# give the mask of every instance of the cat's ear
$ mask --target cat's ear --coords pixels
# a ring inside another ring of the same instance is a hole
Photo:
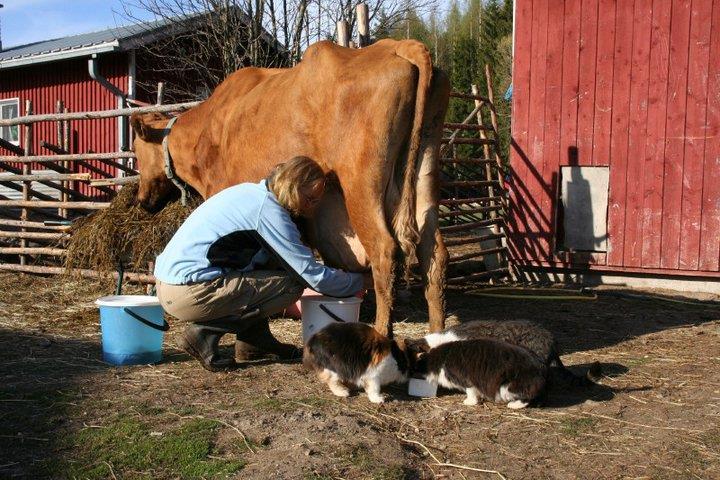
[[[413,339],[407,338],[409,339],[404,339],[406,346],[408,352],[415,355],[428,352],[430,349],[428,342],[423,338],[417,339]]]
[[[423,339],[403,339],[405,346],[405,351],[407,356],[414,362],[418,360],[425,355],[426,351],[427,342]]]

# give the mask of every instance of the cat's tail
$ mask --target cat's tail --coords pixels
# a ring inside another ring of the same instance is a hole
[[[587,387],[595,385],[602,376],[602,368],[599,362],[594,362],[583,377],[583,375],[578,375],[569,370],[562,362],[558,354],[554,352],[554,355],[551,359],[550,365],[555,367],[555,370],[563,381],[564,382],[570,385],[577,386],[585,386]]]

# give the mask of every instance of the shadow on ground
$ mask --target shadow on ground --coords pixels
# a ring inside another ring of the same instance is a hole
[[[564,300],[557,296],[563,294],[562,290],[547,299],[505,298],[496,298],[483,295],[483,287],[472,289],[448,288],[446,292],[447,315],[455,315],[461,323],[476,320],[509,320],[524,319],[534,321],[551,331],[558,341],[563,354],[606,348],[627,340],[662,331],[682,327],[697,326],[720,318],[720,302],[698,301],[670,294],[641,294],[637,291],[620,289],[597,291],[597,298],[590,300]],[[421,325],[427,321],[427,307],[420,289],[414,289],[409,291],[398,290],[395,321]],[[374,315],[374,298],[369,294],[361,309],[361,320],[371,322]],[[578,296],[577,290],[567,290],[567,295]],[[533,294],[531,289],[527,294]]]
[[[8,478],[39,476],[62,443],[63,432],[72,411],[77,410],[77,406],[86,400],[80,384],[110,368],[100,360],[100,354],[97,343],[75,340],[69,340],[37,333],[0,329],[0,396],[2,433],[0,437],[0,477]]]

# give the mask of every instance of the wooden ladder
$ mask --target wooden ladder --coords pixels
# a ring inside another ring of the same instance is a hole
[[[507,198],[504,178],[505,170],[499,151],[499,140],[497,114],[494,101],[490,69],[486,64],[485,73],[488,91],[488,97],[480,96],[477,85],[472,85],[470,94],[452,91],[451,97],[473,101],[474,108],[462,123],[446,123],[445,128],[453,132],[442,140],[440,160],[444,178],[441,182],[441,198],[440,205],[441,233],[450,252],[450,267],[448,273],[448,284],[460,284],[471,281],[483,281],[496,282],[509,275],[506,226]],[[482,146],[482,157],[457,154],[460,145]],[[487,268],[480,268],[473,260],[482,260]],[[478,233],[479,228],[484,228],[486,232]]]

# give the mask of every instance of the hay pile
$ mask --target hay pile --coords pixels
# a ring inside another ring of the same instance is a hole
[[[202,200],[199,196],[190,196],[186,207],[182,206],[179,200],[170,203],[162,210],[154,214],[148,213],[135,203],[138,186],[134,184],[123,187],[118,193],[109,207],[76,221],[73,225],[65,259],[65,267],[71,272],[76,269],[91,269],[103,272],[115,271],[121,262],[125,269],[131,269],[138,272],[146,272],[149,264],[164,248],[177,229]]]

